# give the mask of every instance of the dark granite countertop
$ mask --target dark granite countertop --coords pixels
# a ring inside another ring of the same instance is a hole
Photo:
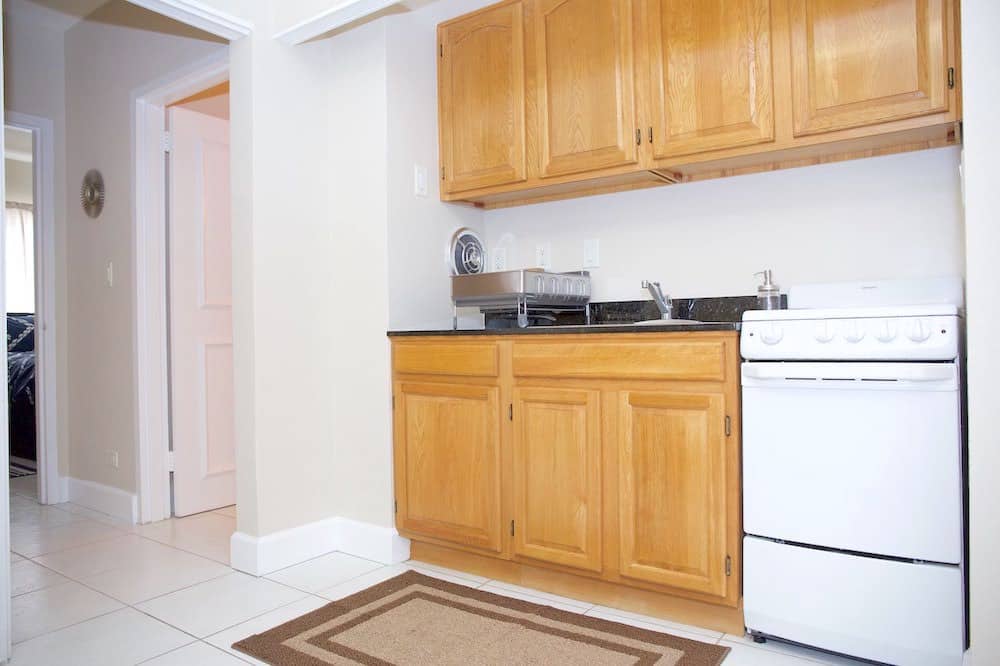
[[[743,312],[756,307],[756,298],[751,296],[720,297],[673,299],[673,320],[695,320],[698,324],[637,324],[636,322],[656,319],[660,315],[651,300],[590,303],[592,324],[586,325],[583,313],[554,313],[550,316],[535,318],[534,325],[519,329],[512,314],[486,314],[484,329],[451,330],[410,330],[388,331],[389,337],[446,335],[539,335],[570,334],[696,332],[719,331],[739,331]]]
[[[629,333],[688,333],[714,331],[740,331],[740,322],[704,322],[696,324],[641,325],[624,323],[581,325],[564,325],[534,326],[526,328],[478,329],[409,330],[388,332],[388,337],[427,336],[481,336],[532,335],[585,334]]]

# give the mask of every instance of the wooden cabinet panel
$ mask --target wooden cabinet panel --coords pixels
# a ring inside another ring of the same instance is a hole
[[[522,1],[518,0],[479,12],[459,21],[446,24],[439,31],[439,73],[440,137],[445,192],[452,192],[515,183],[526,179],[525,150],[525,107],[524,32]]]
[[[618,421],[619,477],[620,574],[625,577],[720,597],[726,597],[726,504],[727,486],[724,395],[625,391],[620,394]]]
[[[690,339],[687,334],[681,334],[679,339],[669,340],[650,338],[643,340],[610,339],[589,341],[578,340],[518,341],[513,344],[513,375],[520,377],[549,377],[711,381],[723,381],[726,377],[726,357],[725,344],[719,339],[696,341]]]
[[[536,0],[534,6],[533,37],[535,56],[534,71],[537,83],[538,127],[541,177],[546,177],[577,173],[637,163],[636,122],[634,98],[632,0]]]
[[[395,393],[395,463],[397,510],[397,524],[400,530],[496,552],[501,551],[500,438],[499,387],[453,384],[397,382]]]
[[[496,377],[499,373],[498,349],[495,343],[470,343],[463,341],[439,342],[414,341],[393,344],[393,368],[396,373],[480,377]]]
[[[947,14],[950,10],[950,0],[789,0],[794,128],[796,137],[946,111],[948,107],[948,61]]]
[[[519,388],[514,390],[513,487],[515,525],[514,552],[522,556],[568,566],[595,571],[601,571],[601,468],[600,391],[544,388]]]
[[[649,27],[648,54],[651,79],[652,149],[655,160],[770,141],[774,136],[772,85],[770,0],[646,0],[646,20]]]

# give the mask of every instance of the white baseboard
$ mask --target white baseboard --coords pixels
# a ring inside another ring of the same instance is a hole
[[[65,477],[66,481],[68,501],[121,519],[134,524],[137,520],[137,496],[121,489],[89,481],[69,477]]]
[[[262,576],[325,554],[337,551],[386,564],[393,564],[409,559],[409,540],[402,537],[394,529],[338,517],[334,517],[260,537],[254,537],[238,531],[231,536],[231,566],[235,569],[257,576]]]

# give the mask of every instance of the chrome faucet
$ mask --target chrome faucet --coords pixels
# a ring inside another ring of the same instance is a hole
[[[644,280],[641,287],[648,290],[660,313],[662,319],[672,319],[672,298],[668,295],[664,295],[659,282],[652,282]]]

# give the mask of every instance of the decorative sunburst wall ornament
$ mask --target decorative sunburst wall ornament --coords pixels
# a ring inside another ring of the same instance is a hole
[[[85,175],[81,187],[81,203],[84,211],[91,218],[98,218],[103,210],[105,200],[105,186],[102,174],[97,169],[90,169]]]

